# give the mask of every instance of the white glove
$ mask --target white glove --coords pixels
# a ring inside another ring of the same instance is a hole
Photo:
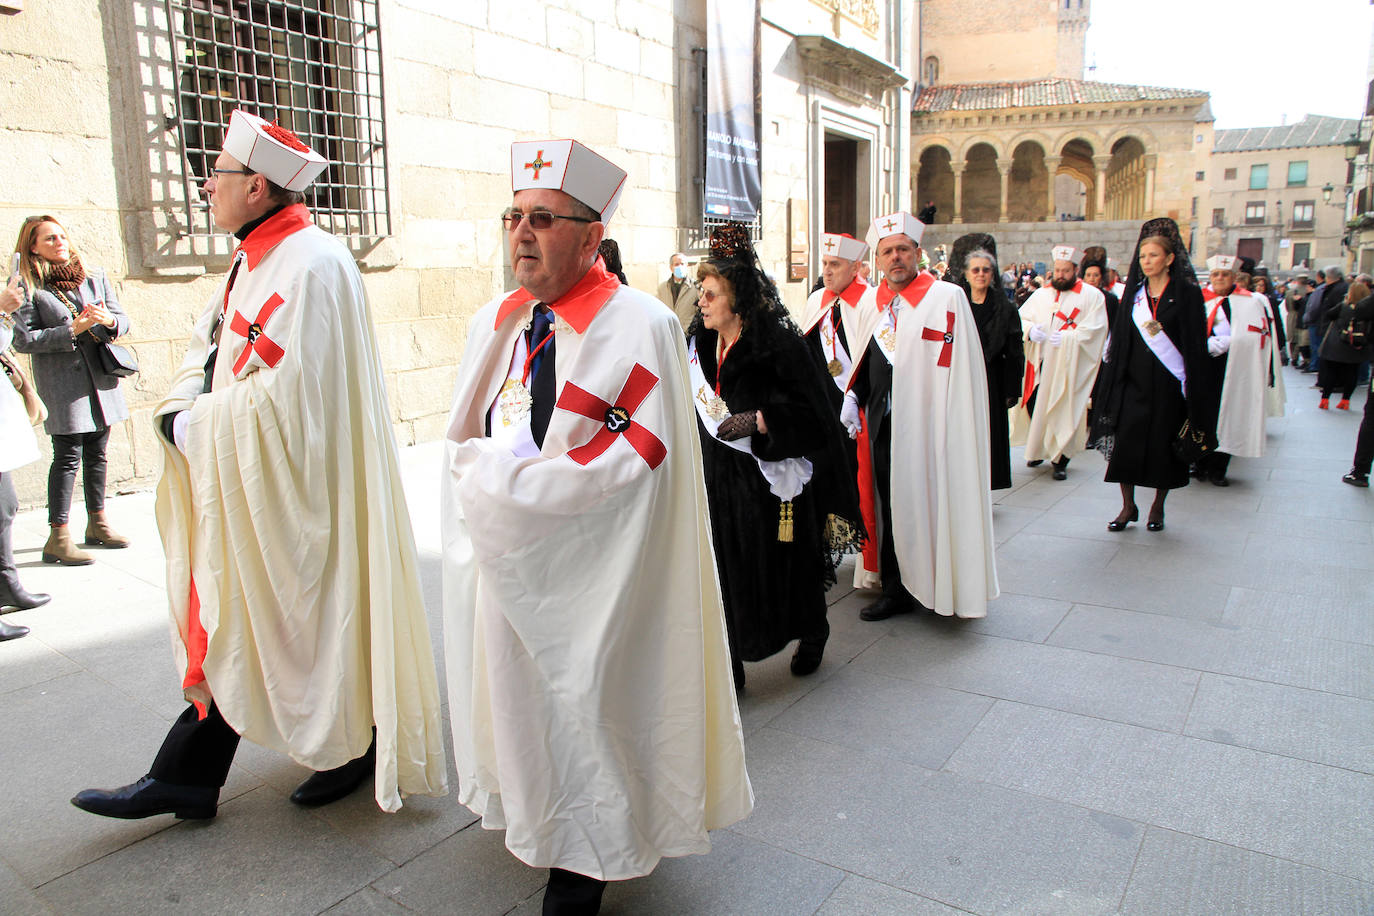
[[[1230,336],[1214,336],[1209,337],[1207,346],[1209,354],[1214,357],[1222,355],[1228,352],[1231,340]]]
[[[857,396],[853,391],[847,391],[844,396],[842,407],[840,413],[840,421],[848,433],[851,439],[857,439],[861,426],[860,415]]]
[[[1047,337],[1047,341],[1051,347],[1055,347],[1059,346],[1062,340],[1062,332],[1057,330],[1050,333]]]
[[[1031,341],[1036,343],[1043,342],[1048,336],[1044,330],[1038,325],[1032,325],[1028,332],[1028,336]]]
[[[174,417],[172,427],[173,444],[185,455],[186,451],[186,443],[189,426],[189,410],[181,410]]]

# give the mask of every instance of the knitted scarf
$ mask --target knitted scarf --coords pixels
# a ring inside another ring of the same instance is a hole
[[[73,254],[66,263],[50,265],[47,277],[47,282],[58,289],[69,292],[77,288],[87,276],[78,255]]]

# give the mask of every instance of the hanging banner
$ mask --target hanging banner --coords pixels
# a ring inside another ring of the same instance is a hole
[[[751,223],[757,217],[761,203],[761,176],[756,115],[759,11],[758,0],[708,0],[706,157],[704,211],[707,216]]]

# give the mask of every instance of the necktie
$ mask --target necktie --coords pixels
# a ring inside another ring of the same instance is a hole
[[[542,446],[556,398],[555,385],[555,341],[552,335],[553,316],[545,305],[540,304],[536,307],[529,332],[528,345],[531,351],[547,338],[541,349],[534,355],[531,365],[531,434],[537,446]]]

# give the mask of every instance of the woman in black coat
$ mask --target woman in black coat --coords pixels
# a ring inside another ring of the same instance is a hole
[[[1020,316],[1016,308],[1007,298],[1001,284],[994,237],[983,233],[973,233],[955,240],[951,254],[949,280],[964,289],[974,316],[984,356],[988,391],[990,438],[990,489],[995,490],[1012,487],[1008,410],[1020,400],[1025,362]]]
[[[844,454],[845,437],[826,394],[832,383],[782,306],[777,290],[758,265],[747,233],[730,225],[712,237],[712,258],[699,264],[700,312],[688,330],[690,354],[701,374],[693,373],[713,540],[737,688],[744,685],[743,661],[757,661],[776,653],[794,638],[799,640],[790,668],[799,677],[817,670],[829,632],[824,590],[835,581],[835,565],[859,538],[857,491]]]
[[[1137,485],[1156,489],[1146,526],[1153,532],[1164,529],[1164,505],[1168,490],[1189,484],[1189,465],[1172,448],[1185,421],[1213,448],[1219,396],[1208,361],[1203,299],[1175,221],[1162,217],[1144,223],[1131,264],[1102,371],[1107,377],[1099,389],[1103,403],[1095,411],[1094,442],[1109,455],[1105,479],[1120,484],[1123,506],[1107,529],[1120,532],[1139,517],[1133,494]]]
[[[16,244],[21,276],[29,293],[15,323],[14,349],[32,355],[34,383],[49,412],[44,429],[52,438],[53,456],[48,479],[48,513],[51,532],[42,552],[43,562],[82,565],[92,563],[90,555],[76,547],[68,531],[68,516],[78,465],[82,468],[87,523],[84,544],[119,549],[130,543],[110,527],[104,516],[107,445],[111,427],[129,416],[118,378],[103,371],[98,348],[131,330],[129,322],[104,271],[85,267],[56,218],[45,215],[26,218]]]
[[[1342,395],[1336,409],[1348,410],[1350,400],[1357,386],[1359,365],[1369,359],[1374,351],[1370,344],[1371,332],[1371,320],[1374,316],[1374,301],[1367,286],[1357,280],[1351,283],[1344,299],[1328,306],[1323,303],[1330,326],[1327,334],[1323,337],[1319,355],[1319,382],[1321,389],[1320,409],[1328,409],[1331,393],[1339,388]],[[1348,332],[1354,322],[1358,331],[1363,330],[1363,345],[1352,344]]]

